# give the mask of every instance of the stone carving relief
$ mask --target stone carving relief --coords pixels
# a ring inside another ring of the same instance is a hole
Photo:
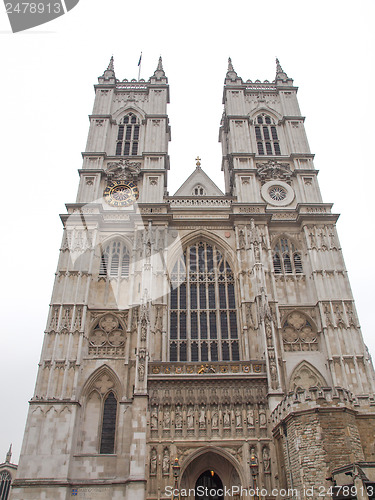
[[[294,311],[288,315],[283,324],[282,333],[282,337],[285,351],[314,351],[318,350],[318,335],[313,327],[304,314]]]
[[[111,313],[108,313],[95,320],[90,330],[89,337],[89,346],[88,351],[89,355],[104,356],[110,356],[114,355],[119,356],[123,356],[125,352],[125,341],[126,323],[115,315]],[[92,313],[92,317],[96,317],[96,313]],[[125,318],[127,319],[127,312]]]
[[[124,159],[114,162],[110,162],[107,164],[107,168],[105,172],[109,181],[118,180],[128,180],[137,181],[140,172],[141,166],[141,162],[133,162],[128,159]]]
[[[262,185],[269,181],[278,179],[291,184],[292,171],[288,163],[280,163],[273,160],[269,160],[268,162],[260,163],[256,163],[257,171],[257,176],[260,178]]]

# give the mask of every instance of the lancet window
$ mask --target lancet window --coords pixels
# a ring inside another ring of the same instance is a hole
[[[257,144],[257,150],[259,155],[281,155],[279,140],[277,130],[277,126],[274,119],[264,113],[257,116],[255,122],[255,133]]]
[[[102,427],[101,435],[100,454],[113,454],[115,445],[116,418],[117,414],[117,401],[115,395],[111,391],[107,396],[104,402],[103,412]]]
[[[102,252],[101,256],[99,272],[99,276],[108,276],[120,278],[121,277],[129,277],[130,256],[129,251],[125,244],[119,241],[113,241],[105,246]]]
[[[189,246],[175,264],[171,277],[170,310],[170,361],[225,361],[240,360],[239,348],[234,277],[231,267],[222,252],[214,245],[202,241]]]
[[[116,156],[134,156],[138,154],[139,144],[139,140],[140,126],[138,117],[133,113],[127,113],[122,120],[118,128],[118,132],[116,146]]]
[[[7,500],[9,495],[11,484],[12,479],[11,476],[8,471],[2,471],[0,475],[0,500]]]
[[[302,260],[300,252],[296,249],[294,243],[287,238],[280,238],[274,248],[273,259],[273,265],[275,274],[302,274],[303,272]]]

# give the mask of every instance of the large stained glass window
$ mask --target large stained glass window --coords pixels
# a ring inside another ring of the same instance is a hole
[[[170,361],[190,361],[194,362],[225,361],[239,360],[239,347],[234,278],[231,267],[222,252],[213,245],[205,242],[198,242],[186,248],[183,256],[176,263],[173,269],[171,277],[170,310]]]

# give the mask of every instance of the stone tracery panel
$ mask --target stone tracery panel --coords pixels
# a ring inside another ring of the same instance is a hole
[[[282,337],[285,351],[314,351],[318,350],[318,335],[311,322],[307,319],[305,315],[295,310],[288,315],[283,324],[282,333]]]
[[[89,344],[88,351],[89,355],[104,356],[110,356],[115,355],[123,356],[125,353],[125,343],[126,339],[125,334],[126,330],[127,314],[120,320],[115,314],[107,313],[95,320],[91,328],[89,335]]]

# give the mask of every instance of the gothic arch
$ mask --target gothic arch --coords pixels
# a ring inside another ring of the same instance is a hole
[[[249,118],[254,121],[256,116],[259,114],[264,113],[268,114],[273,118],[275,119],[275,124],[278,125],[278,121],[282,121],[282,115],[279,113],[273,108],[269,107],[262,106],[258,108],[249,113]]]
[[[202,229],[197,229],[184,236],[177,242],[171,245],[168,257],[168,270],[170,274],[182,248],[183,250],[189,246],[201,240],[209,244],[216,245],[223,254],[228,262],[233,272],[236,273],[239,271],[237,262],[232,248],[224,239],[208,230]]]
[[[134,113],[140,120],[140,121],[144,120],[146,116],[143,110],[133,103],[132,105],[126,104],[120,108],[115,112],[114,112],[112,116],[114,121],[116,122],[116,125],[120,124],[121,119],[127,114],[130,113]]]
[[[117,399],[120,400],[122,395],[122,385],[118,377],[114,371],[107,365],[103,365],[92,373],[85,383],[81,392],[80,399],[84,400],[88,398],[92,392],[96,392],[103,398],[105,398],[109,392],[113,392]]]
[[[296,308],[292,310],[289,310],[282,315],[281,322],[282,327],[285,323],[288,317],[292,315],[293,313],[297,313],[303,316],[309,323],[314,330],[314,331],[318,332],[318,328],[316,324],[309,314]]]
[[[194,488],[197,480],[205,470],[213,470],[218,474],[224,485],[230,487],[229,481],[234,481],[239,482],[238,486],[243,486],[246,484],[244,472],[237,459],[224,449],[208,446],[199,449],[189,455],[182,465],[180,476],[180,489],[187,488],[185,489]]]
[[[289,381],[289,391],[294,391],[300,389],[308,389],[311,387],[327,387],[327,382],[318,370],[310,363],[305,360],[303,360],[296,366],[290,376]]]

